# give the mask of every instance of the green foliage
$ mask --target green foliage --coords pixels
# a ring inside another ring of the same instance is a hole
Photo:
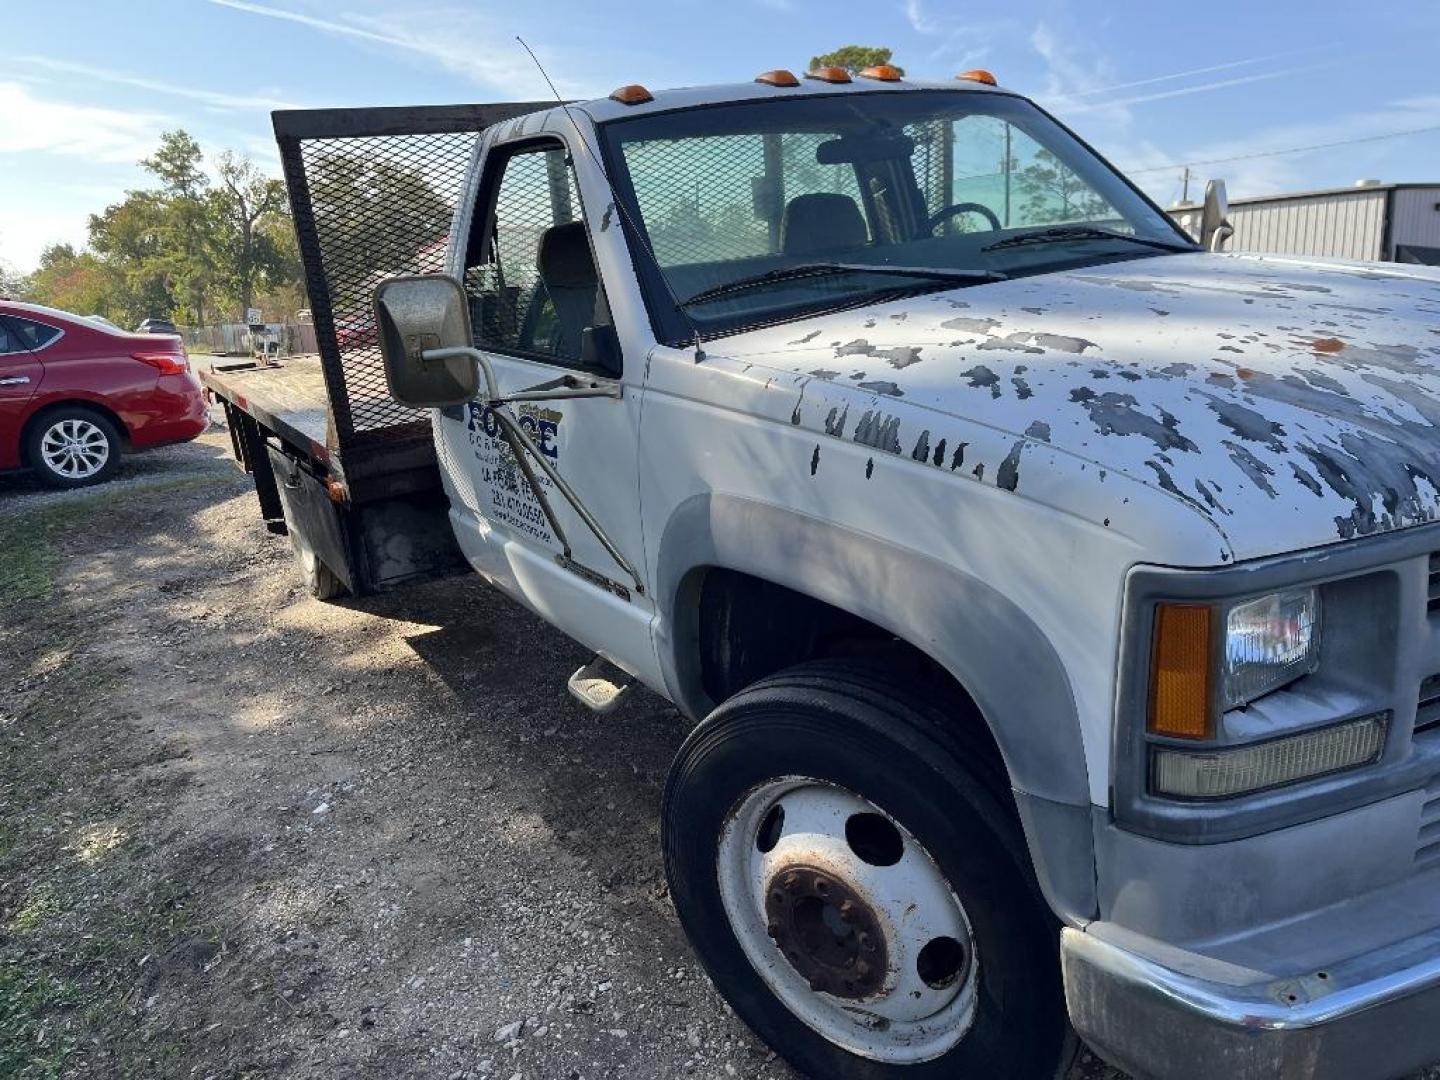
[[[827,66],[838,66],[846,69],[853,75],[868,67],[891,63],[892,49],[885,47],[850,45],[845,45],[831,52],[813,57],[810,62],[810,71]],[[904,69],[899,67],[900,73],[904,74]]]
[[[43,254],[40,267],[27,284],[27,298],[81,314],[100,314],[127,328],[149,316],[164,316],[201,326],[224,317],[240,318],[249,306],[272,306],[276,316],[304,306],[299,262],[282,182],[264,174],[247,158],[224,151],[215,162],[218,182],[212,183],[200,146],[187,132],[165,132],[155,153],[141,162],[159,186],[127,192],[124,199],[89,217],[89,249],[78,253],[69,245],[54,245]]]
[[[1035,153],[1033,162],[1015,173],[1015,183],[1023,199],[1020,209],[1024,220],[1035,224],[1091,220],[1104,217],[1110,212],[1108,205],[1085,181],[1067,167],[1051,151],[1040,149]]]

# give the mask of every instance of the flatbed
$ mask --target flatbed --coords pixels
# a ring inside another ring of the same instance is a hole
[[[223,405],[237,463],[253,477],[262,515],[269,531],[290,536],[309,588],[318,596],[363,595],[420,578],[458,571],[464,564],[445,521],[445,503],[428,423],[407,419],[382,431],[358,433],[337,423],[321,357],[303,354],[267,366],[250,361],[216,362],[198,373],[209,394]],[[413,542],[417,530],[423,542]]]

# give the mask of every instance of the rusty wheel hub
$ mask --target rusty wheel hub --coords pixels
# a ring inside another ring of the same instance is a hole
[[[772,876],[767,888],[765,906],[769,936],[796,970],[815,991],[846,999],[861,999],[878,994],[884,983],[887,961],[885,941],[876,912],[851,888],[831,874],[812,867],[796,865],[784,868]]]

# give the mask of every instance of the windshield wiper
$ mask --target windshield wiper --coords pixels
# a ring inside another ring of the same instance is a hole
[[[977,284],[1005,280],[1009,275],[996,271],[965,271],[936,268],[834,263],[815,263],[778,268],[701,290],[676,305],[682,309],[733,294],[765,287],[772,284],[844,274],[860,274],[865,273],[889,276],[905,276],[961,284]]]
[[[1186,252],[1199,251],[1198,247],[1184,245],[1180,243],[1147,238],[1089,226],[1059,226],[1020,234],[994,242],[979,249],[983,252],[1028,245],[1090,240],[1116,240],[1174,252]]]

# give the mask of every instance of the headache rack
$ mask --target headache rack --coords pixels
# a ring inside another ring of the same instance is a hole
[[[483,130],[499,122],[550,107],[550,103],[489,104],[277,111],[272,117],[299,248],[318,357],[293,359],[275,367],[220,362],[200,377],[225,406],[238,461],[253,475],[262,515],[272,531],[290,533],[316,553],[353,594],[450,568],[455,560],[428,413],[396,403],[388,393],[372,304],[377,284],[390,276],[444,271],[454,216]],[[399,528],[443,535],[446,546],[425,555],[418,544],[391,544]],[[389,557],[398,547],[417,553],[412,565]]]

